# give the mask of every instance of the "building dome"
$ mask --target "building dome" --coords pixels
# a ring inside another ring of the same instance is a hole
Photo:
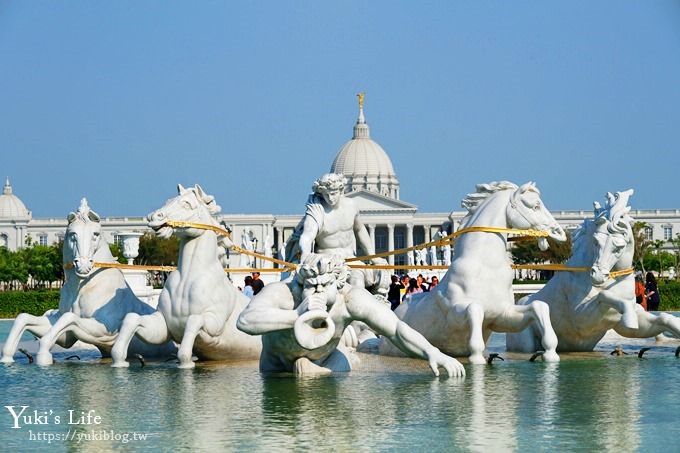
[[[399,183],[393,168],[392,162],[381,146],[370,138],[370,132],[365,120],[363,110],[363,101],[364,97],[363,93],[359,95],[359,117],[354,127],[353,136],[341,149],[336,156],[331,167],[331,172],[343,174],[347,180],[346,193],[358,190],[365,190],[379,193],[390,198],[399,199]]]
[[[23,202],[16,196],[12,192],[12,187],[9,181],[9,178],[7,178],[4,186],[2,195],[0,195],[0,218],[23,219],[31,216],[31,213],[27,209]]]

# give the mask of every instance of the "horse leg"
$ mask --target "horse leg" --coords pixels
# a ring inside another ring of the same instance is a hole
[[[42,316],[36,316],[25,313],[19,314],[15,320],[2,350],[2,356],[0,362],[7,363],[12,363],[22,335],[27,330],[37,336],[41,337],[50,330],[54,321],[47,316],[49,311]]]
[[[531,322],[535,322],[541,338],[541,343],[544,349],[543,360],[547,362],[556,362],[560,360],[556,350],[558,343],[558,339],[551,323],[550,316],[550,310],[548,304],[542,301],[535,300],[527,305],[513,305],[505,314],[505,316],[498,318],[494,323],[494,330],[505,332],[518,332],[527,328]]]
[[[467,305],[454,304],[452,312],[458,317],[463,314],[469,325],[470,329],[470,336],[468,342],[469,355],[468,358],[468,363],[475,364],[486,364],[486,360],[483,355],[485,348],[485,344],[483,335],[484,309],[478,304],[473,302]]]
[[[673,334],[675,337],[680,338],[680,319],[667,313],[659,313],[658,315],[645,311],[641,307],[637,310],[638,322],[638,329],[633,329],[625,327],[621,324],[618,325],[613,329],[622,336],[632,338],[647,338],[656,336],[667,331]]]
[[[187,369],[196,367],[192,359],[193,348],[196,337],[204,326],[206,321],[204,315],[190,315],[185,325],[184,333],[177,355],[179,362],[179,368],[183,368]]]
[[[129,346],[133,336],[136,336],[146,343],[155,344],[161,344],[166,343],[169,339],[169,334],[167,324],[161,312],[155,312],[149,315],[141,315],[131,312],[126,315],[121,326],[118,336],[111,350],[112,363],[111,367],[129,367],[127,360]]]
[[[59,318],[51,327],[40,339],[40,344],[38,353],[36,359],[36,364],[43,366],[51,365],[53,361],[52,355],[50,351],[51,349],[57,341],[68,329],[72,325],[76,322],[79,317],[75,314],[71,312],[67,312],[62,314]],[[68,339],[65,335],[62,343],[67,347],[72,346],[77,340],[76,338],[69,334]]]
[[[55,331],[55,327],[52,328],[51,334],[54,338],[58,338],[69,332],[75,339],[94,346],[107,349],[112,346],[117,337],[117,333],[113,333],[109,332],[105,324],[94,318],[84,318],[76,316],[72,321],[72,323],[58,331]],[[60,344],[59,339],[56,344]]]
[[[615,295],[611,295],[607,290],[600,293],[599,299],[601,303],[618,311],[622,316],[620,324],[623,328],[634,329],[638,329],[638,322],[640,318],[638,314],[635,301],[632,297],[629,299],[623,299]]]

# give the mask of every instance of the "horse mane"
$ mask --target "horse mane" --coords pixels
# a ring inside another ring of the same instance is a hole
[[[592,219],[584,219],[583,223],[572,233],[572,252],[570,257],[567,261],[568,264],[579,265],[582,263],[590,263],[592,260],[592,256],[593,250],[591,238],[593,229],[596,227],[596,222]]]
[[[512,182],[506,181],[493,181],[488,183],[478,184],[476,186],[477,192],[468,194],[465,199],[462,200],[461,205],[462,207],[467,209],[468,213],[461,221],[460,226],[463,227],[468,221],[472,214],[474,214],[481,204],[492,195],[498,192],[506,190],[517,190],[518,186]]]
[[[604,209],[598,202],[594,202],[594,219],[584,219],[583,223],[575,230],[572,236],[572,254],[567,262],[573,264],[577,258],[581,258],[584,263],[589,263],[592,258],[590,255],[593,251],[590,240],[593,231],[600,222],[607,222],[607,231],[611,234],[621,234],[628,240],[631,233],[631,225],[633,220],[628,214],[631,208],[627,206],[628,200],[633,193],[632,189],[624,192],[608,193]]]
[[[616,233],[624,235],[626,238],[631,232],[631,226],[633,219],[628,215],[631,209],[628,205],[628,201],[634,190],[630,189],[624,192],[608,193],[605,208],[599,209],[597,204],[595,208],[596,214],[596,221],[604,219],[609,222],[607,228],[610,233]]]
[[[100,216],[96,212],[92,211],[88,205],[86,198],[82,198],[78,210],[75,212],[70,212],[67,218],[69,224],[70,224],[76,221],[80,221],[85,223],[90,222],[100,222]]]
[[[184,188],[180,183],[178,186],[178,191],[180,195],[188,191],[192,192],[196,196],[197,200],[203,204],[211,216],[211,225],[222,228],[224,226],[214,217],[221,211],[221,207],[216,202],[215,197],[204,192],[200,185],[196,184],[194,187]],[[230,237],[218,235],[218,244],[221,248],[228,249],[232,247],[233,243]]]

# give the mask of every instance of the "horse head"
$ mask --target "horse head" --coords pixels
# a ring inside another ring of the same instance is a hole
[[[622,269],[630,267],[632,263],[634,250],[634,237],[632,229],[632,219],[628,214],[631,208],[627,204],[630,197],[633,193],[632,189],[622,192],[614,194],[608,193],[605,207],[601,208],[599,204],[595,202],[595,221],[596,227],[593,237],[596,250],[594,262],[590,270],[591,280],[594,286],[601,286],[606,282],[612,269]]]
[[[85,278],[93,271],[94,257],[102,245],[106,245],[101,236],[101,225],[100,216],[90,209],[85,198],[83,198],[77,212],[72,212],[67,216],[68,224],[66,230],[63,248],[63,261],[65,265],[73,267],[77,276],[81,278]]]
[[[517,188],[511,196],[506,211],[509,226],[513,228],[530,229],[546,231],[550,237],[557,241],[561,242],[566,240],[566,233],[545,206],[540,197],[540,192],[534,182],[529,182]],[[538,241],[539,248],[546,251],[548,247],[548,242],[546,238],[542,237]]]
[[[189,237],[196,237],[204,233],[204,229],[189,227],[191,226],[181,227],[173,226],[168,222],[182,222],[213,225],[218,226],[213,216],[220,212],[220,206],[216,204],[214,197],[206,194],[198,184],[191,188],[185,188],[178,183],[178,195],[166,202],[164,206],[151,213],[147,217],[149,227],[153,229],[158,237],[169,238],[174,232]]]

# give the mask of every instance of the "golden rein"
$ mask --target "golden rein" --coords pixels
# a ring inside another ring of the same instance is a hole
[[[364,256],[347,258],[346,261],[354,262],[400,254],[433,246],[451,245],[457,237],[469,232],[481,232],[519,235],[507,240],[524,240],[550,236],[547,232],[538,230],[495,227],[474,226],[461,229],[440,239],[410,247]],[[274,272],[279,273],[294,271],[297,265],[292,263],[256,253],[232,244],[230,248],[239,253],[245,254],[281,265],[283,268],[225,268],[225,272]],[[349,264],[349,268],[361,269],[405,270],[412,269],[435,269],[446,270],[449,266],[439,265],[390,265],[375,264],[371,265]],[[152,271],[170,272],[176,270],[176,266],[137,265],[133,265],[114,262],[110,263],[94,262],[93,267],[104,268],[133,269]],[[585,267],[572,267],[561,264],[512,264],[511,269],[527,269],[578,272],[588,272],[591,268]],[[231,239],[229,231],[215,225],[190,222],[168,220],[165,225],[177,228],[194,228],[208,230]],[[610,272],[609,277],[614,278],[634,273],[633,267],[617,271]],[[73,268],[72,263],[65,263],[63,268],[68,269]]]

